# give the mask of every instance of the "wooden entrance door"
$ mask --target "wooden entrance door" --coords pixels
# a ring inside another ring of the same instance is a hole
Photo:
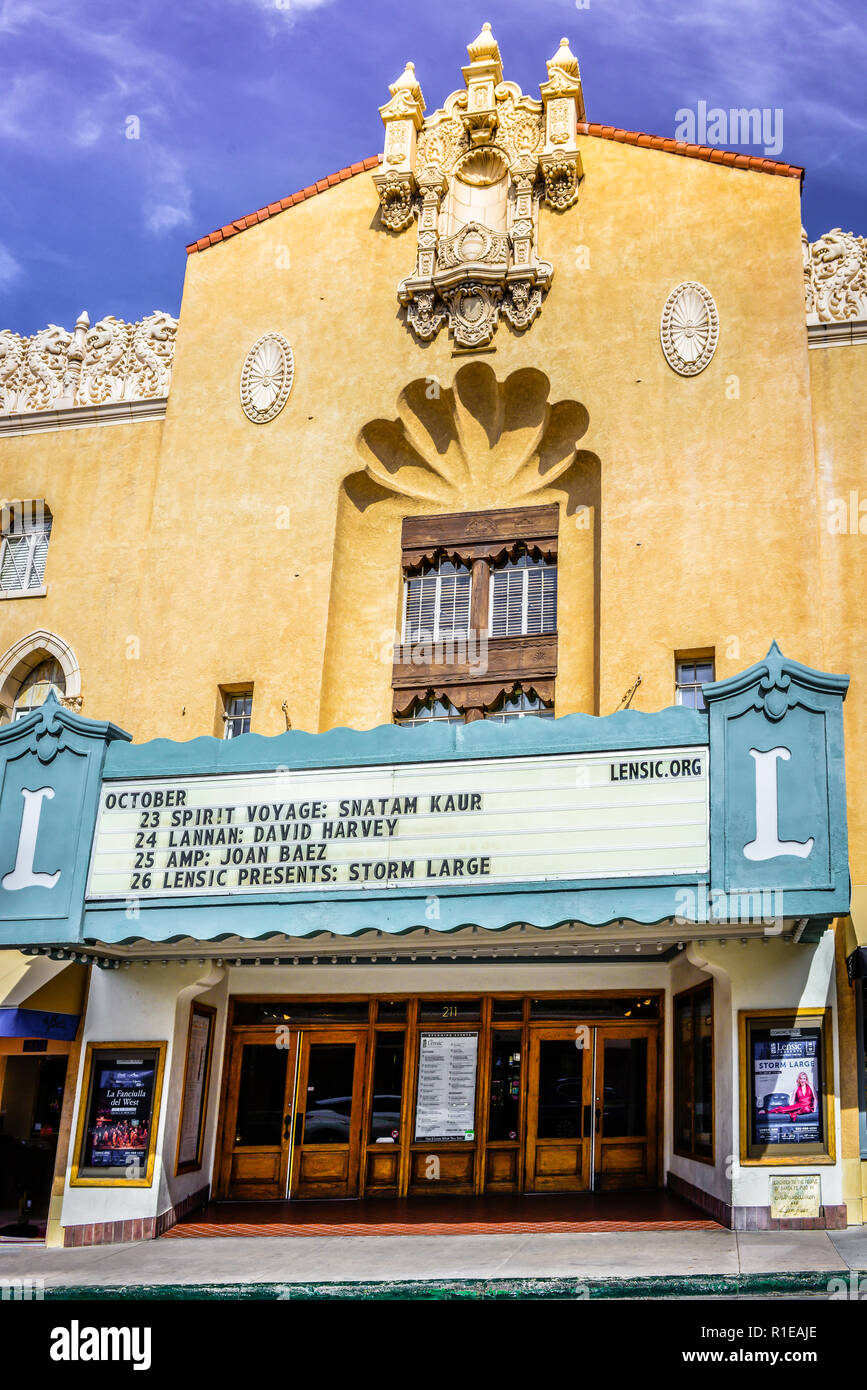
[[[219,1189],[220,1194],[235,1200],[282,1200],[287,1196],[293,1093],[296,1078],[297,1034],[284,1030],[279,1033],[272,1027],[235,1032],[230,1048]]]
[[[299,1065],[290,1178],[290,1196],[300,1198],[350,1198],[358,1195],[367,1030],[340,1029],[303,1031],[299,1036]]]
[[[657,1059],[658,1033],[654,1026],[636,1024],[595,1028],[595,1116],[594,1189],[599,1190],[652,1187],[657,1185],[658,1148]]]
[[[529,1192],[572,1191],[588,1190],[591,1182],[592,1109],[592,1049],[585,1044],[591,1030],[585,1029],[578,1035],[575,1027],[537,1026],[530,1029],[525,1180],[525,1190]]]

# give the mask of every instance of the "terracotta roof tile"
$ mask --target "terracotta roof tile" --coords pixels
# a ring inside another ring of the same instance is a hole
[[[662,151],[736,168],[803,180],[804,168],[757,156],[679,141],[666,137],[631,131],[609,125],[580,122],[576,127],[580,134]],[[326,191],[340,182],[377,167],[381,162],[381,156],[372,156],[341,169],[323,179],[231,223],[218,230],[191,243],[186,248],[188,254],[204,250],[299,203]]]
[[[274,216],[292,206],[325,191],[339,183],[358,174],[375,168],[381,161],[380,156],[373,156],[338,171],[304,189],[239,218],[207,236],[202,237],[185,247],[188,254],[204,250],[213,245]]]
[[[677,141],[673,139],[634,132],[611,126],[584,122],[578,122],[577,129],[579,133],[629,144],[660,149],[686,157],[696,158],[733,167],[803,180],[804,168],[771,160],[764,157]]]

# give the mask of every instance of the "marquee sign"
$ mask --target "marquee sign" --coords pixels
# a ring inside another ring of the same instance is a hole
[[[135,744],[115,725],[81,718],[53,700],[0,731],[0,945],[310,935],[506,926],[710,921],[705,904],[747,898],[773,896],[775,915],[800,922],[802,940],[849,908],[842,704],[849,680],[792,662],[774,644],[765,659],[733,678],[704,687],[707,710],[625,711],[601,718],[578,714],[558,719],[331,732]]]
[[[701,874],[708,870],[708,756],[706,748],[640,749],[621,755],[582,754],[403,765],[112,783],[103,787],[88,887],[88,898],[236,895],[275,889],[283,893],[411,886],[432,889],[469,880],[494,884]]]

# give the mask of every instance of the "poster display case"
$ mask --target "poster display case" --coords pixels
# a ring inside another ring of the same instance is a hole
[[[153,1180],[156,1133],[158,1127],[166,1042],[125,1042],[121,1043],[88,1043],[86,1051],[74,1157],[70,1180],[72,1186],[150,1186]]]

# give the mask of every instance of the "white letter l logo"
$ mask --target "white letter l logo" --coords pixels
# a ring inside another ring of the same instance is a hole
[[[755,759],[756,789],[756,838],[744,846],[744,856],[753,861],[767,860],[779,856],[790,855],[802,858],[808,857],[814,845],[813,836],[804,842],[794,841],[780,841],[778,834],[778,805],[777,760],[781,758],[785,761],[791,760],[791,753],[786,747],[777,747],[765,752],[750,748],[750,755]]]
[[[36,790],[22,789],[21,793],[24,801],[15,866],[0,881],[0,886],[10,891],[35,886],[54,888],[60,876],[59,870],[52,874],[35,872],[33,868],[43,799],[53,799],[55,795],[54,788],[43,787]]]

